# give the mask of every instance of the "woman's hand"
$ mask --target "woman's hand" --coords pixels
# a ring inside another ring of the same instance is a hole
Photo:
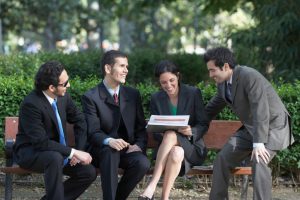
[[[192,136],[192,130],[190,126],[188,125],[189,126],[179,128],[178,131],[180,133],[186,136]]]

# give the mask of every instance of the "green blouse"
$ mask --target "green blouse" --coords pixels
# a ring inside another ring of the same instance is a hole
[[[177,113],[177,106],[174,106],[169,100],[169,107],[172,115],[176,115]]]

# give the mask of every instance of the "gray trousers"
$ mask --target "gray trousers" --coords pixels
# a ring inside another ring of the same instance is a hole
[[[229,140],[218,154],[214,162],[213,169],[213,173],[212,186],[209,199],[212,200],[229,200],[228,193],[229,179],[231,175],[230,170],[235,167],[240,165],[243,160],[250,156],[253,148],[253,141],[252,137],[245,128],[237,131],[237,133],[229,139]],[[256,159],[253,159],[252,164],[253,197],[254,200],[271,200],[272,181],[271,170],[267,164],[261,159],[257,163]],[[270,161],[276,154],[276,152],[271,150],[267,149],[271,156]]]

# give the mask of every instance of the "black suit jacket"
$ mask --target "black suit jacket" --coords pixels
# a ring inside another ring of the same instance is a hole
[[[201,141],[199,141],[208,130],[208,121],[206,120],[201,92],[198,88],[192,87],[184,84],[180,84],[178,101],[177,110],[177,115],[190,115],[189,122],[190,127],[191,125],[194,143],[197,147],[197,143]],[[150,105],[150,110],[152,115],[172,115],[169,106],[169,97],[165,91],[162,90],[153,94],[151,98]]]
[[[43,93],[34,90],[26,97],[21,105],[19,115],[19,124],[18,133],[16,137],[16,141],[14,147],[14,152],[18,154],[17,159],[21,161],[26,161],[27,156],[31,157],[30,160],[33,160],[34,155],[40,151],[55,151],[60,153],[65,157],[69,156],[71,152],[71,147],[59,143],[59,130],[55,114],[49,102]],[[66,141],[67,143],[66,126],[66,122],[74,124],[74,129],[76,148],[82,150],[85,148],[86,140],[86,124],[83,113],[77,109],[74,103],[67,92],[64,97],[57,97],[57,104],[65,135]],[[22,152],[19,154],[23,149],[29,152]]]
[[[118,133],[117,133],[120,122],[121,115],[127,131],[127,135],[128,141],[131,145],[136,144],[144,151],[146,148],[147,140],[147,136],[145,128],[146,124],[140,96],[139,92],[135,89],[128,87],[124,86],[120,86],[119,96],[119,100],[120,106],[116,105],[112,97],[107,90],[102,82],[97,86],[88,91],[83,95],[82,100],[83,109],[86,119],[88,127],[88,140],[90,145],[102,148],[104,139],[111,137],[118,138]]]

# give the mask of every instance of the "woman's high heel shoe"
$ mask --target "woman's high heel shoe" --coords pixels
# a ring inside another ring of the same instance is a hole
[[[154,200],[154,196],[153,194],[152,198],[150,198],[146,196],[140,196],[139,195],[138,200]]]

